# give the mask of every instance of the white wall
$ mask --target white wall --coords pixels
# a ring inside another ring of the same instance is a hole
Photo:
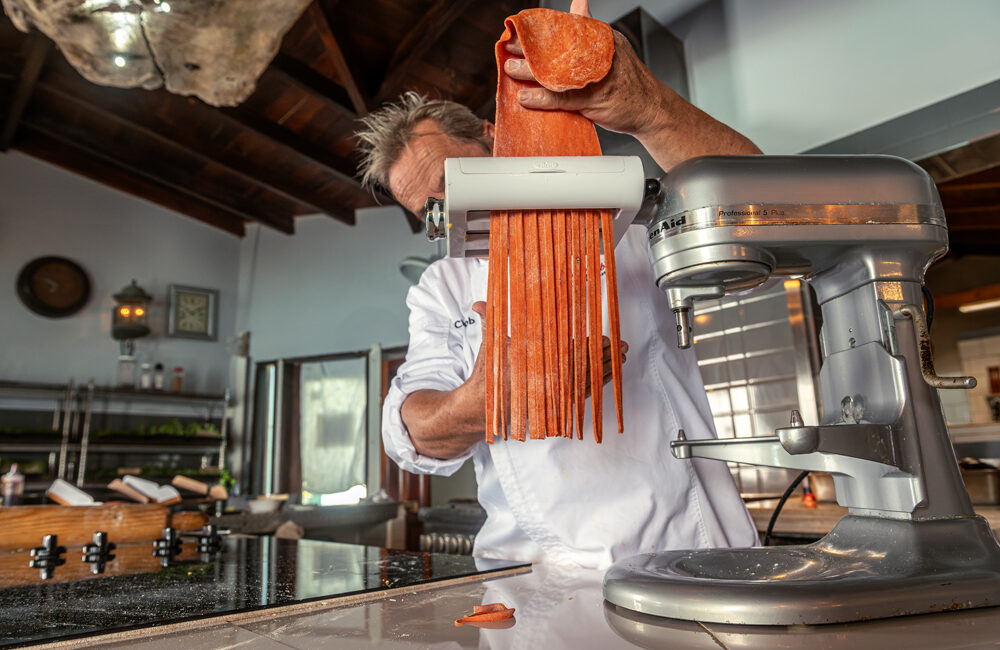
[[[601,20],[613,20],[640,5],[685,42],[693,102],[754,140],[767,154],[797,153],[856,132],[993,81],[1000,79],[1000,57],[996,48],[1000,28],[1000,3],[995,0],[728,0],[591,0],[591,11]],[[563,9],[563,3],[553,0],[552,6]]]
[[[431,256],[436,250],[422,234],[412,234],[399,207],[359,210],[356,226],[349,226],[326,216],[299,217],[296,221],[296,235],[288,236],[270,230],[251,227],[242,245],[241,264],[239,329],[251,331],[250,355],[256,361],[310,355],[367,350],[374,342],[386,347],[406,345],[408,341],[408,312],[404,301],[409,284],[399,271],[399,263],[406,255]]]
[[[226,388],[229,363],[225,340],[234,330],[239,239],[173,212],[13,151],[0,157],[0,379],[60,383],[72,378],[81,383],[92,377],[101,385],[114,383],[119,345],[110,335],[112,296],[134,278],[154,298],[149,315],[152,334],[137,341],[138,360],[184,366],[186,389],[220,393]],[[48,319],[30,312],[15,295],[15,279],[26,262],[43,255],[60,255],[78,262],[88,273],[92,287],[91,299],[81,312],[63,319]],[[167,288],[174,283],[220,290],[219,342],[207,342],[166,338]]]

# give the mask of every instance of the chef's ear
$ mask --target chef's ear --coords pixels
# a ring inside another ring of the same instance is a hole
[[[495,132],[495,128],[493,124],[487,120],[483,120],[483,133],[484,139],[488,142],[490,146],[490,150],[492,151],[492,145],[494,141]]]

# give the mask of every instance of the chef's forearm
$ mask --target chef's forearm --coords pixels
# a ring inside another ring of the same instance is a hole
[[[402,404],[400,414],[417,452],[425,456],[443,459],[453,458],[466,452],[475,444],[483,439],[485,430],[485,406],[481,399],[475,399],[468,386],[464,385],[452,391],[419,390],[410,394]]]
[[[708,155],[752,155],[761,153],[760,149],[748,138],[688,102],[665,84],[656,80],[655,85],[653,119],[643,125],[639,131],[633,134],[662,168],[667,171],[677,164],[694,157]]]

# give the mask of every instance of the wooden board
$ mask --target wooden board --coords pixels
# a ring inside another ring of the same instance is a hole
[[[151,541],[120,544],[112,552],[115,558],[106,564],[104,572],[96,575],[91,573],[91,564],[82,561],[81,546],[70,546],[62,556],[67,562],[55,569],[53,577],[44,581],[39,577],[39,570],[29,566],[30,556],[28,550],[0,551],[0,588],[13,587],[44,583],[64,582],[120,575],[126,575],[157,572],[161,569],[160,558],[153,555],[153,546]],[[193,540],[185,539],[180,554],[175,556],[175,560],[186,560],[198,557]]]
[[[175,512],[169,515],[170,526],[179,531],[192,531],[199,530],[205,526],[209,520],[208,515],[198,511],[185,511],[183,512]]]
[[[107,532],[110,540],[115,543],[150,541],[161,537],[162,531],[171,520],[167,508],[156,504],[138,504],[113,503],[96,506],[60,506],[56,505],[0,507],[0,549],[29,549],[40,545],[45,534],[57,534],[60,546],[79,546],[91,543],[93,534],[98,531]],[[180,530],[193,530],[201,528],[207,521],[207,517],[200,513],[177,513],[174,517],[174,525]]]

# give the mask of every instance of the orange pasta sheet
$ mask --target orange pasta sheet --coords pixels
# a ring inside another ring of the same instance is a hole
[[[501,603],[495,603],[491,604],[474,606],[473,610],[473,614],[465,616],[455,621],[456,626],[468,624],[497,622],[512,619],[514,614],[515,608],[508,608]]]
[[[573,435],[574,425],[579,438],[583,437],[584,401],[590,381],[595,440],[602,441],[601,401],[604,372],[602,336],[601,248],[604,244],[612,370],[618,430],[622,432],[620,343],[611,211],[605,210],[532,210],[528,211],[495,211],[491,214],[487,319],[484,332],[487,371],[487,442],[508,434],[515,440]],[[593,122],[576,112],[527,110],[516,101],[519,89],[542,86],[555,91],[577,89],[602,79],[610,71],[615,46],[609,26],[591,18],[545,9],[529,9],[507,19],[505,31],[496,45],[498,75],[494,156],[583,156],[602,154]],[[517,36],[537,84],[513,80],[503,72],[504,62],[511,57],[504,45]],[[509,402],[509,417],[503,406]]]

